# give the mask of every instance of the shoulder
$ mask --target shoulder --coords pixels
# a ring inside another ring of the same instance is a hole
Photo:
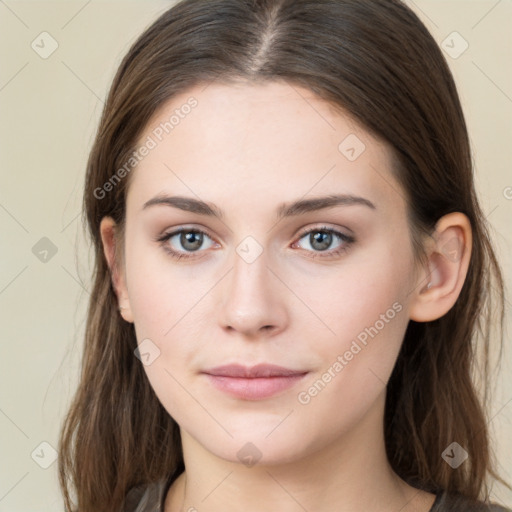
[[[430,512],[512,512],[512,510],[508,509],[496,504],[472,500],[462,495],[445,491],[438,494],[433,506]]]
[[[125,500],[125,504],[122,512],[163,512],[162,504],[167,486],[167,480],[162,480],[157,482],[148,484],[141,484],[131,489],[127,494]]]

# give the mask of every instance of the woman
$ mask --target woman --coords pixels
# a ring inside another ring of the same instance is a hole
[[[503,323],[503,281],[474,188],[468,135],[453,79],[436,42],[411,10],[397,0],[184,0],[163,14],[131,47],[114,79],[88,163],[84,201],[86,218],[95,249],[95,276],[89,309],[81,383],[62,431],[60,447],[60,481],[69,511],[205,511],[228,510],[391,511],[504,510],[488,504],[487,477],[499,478],[492,466],[485,412],[470,375],[476,359],[473,342],[485,351],[490,342],[490,311],[497,311]],[[77,508],[71,502],[70,489],[75,491]]]

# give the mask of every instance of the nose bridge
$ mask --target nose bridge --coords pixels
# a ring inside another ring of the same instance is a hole
[[[224,328],[238,331],[247,334],[254,334],[261,330],[270,330],[275,331],[283,328],[286,318],[285,306],[281,301],[282,294],[277,289],[278,283],[268,266],[270,264],[267,251],[252,237],[246,237],[237,247],[234,255],[232,271],[227,279],[221,302],[220,320]]]

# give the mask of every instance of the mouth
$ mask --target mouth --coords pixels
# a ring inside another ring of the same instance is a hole
[[[305,377],[309,372],[302,370],[295,370],[279,366],[268,364],[262,364],[251,367],[247,367],[235,364],[212,368],[201,372],[206,375],[212,385],[217,389],[234,397],[247,400],[260,400],[274,396],[292,387]]]

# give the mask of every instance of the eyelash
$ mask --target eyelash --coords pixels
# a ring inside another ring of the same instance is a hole
[[[334,258],[346,252],[352,244],[356,241],[354,237],[347,235],[327,226],[322,226],[303,231],[298,238],[298,241],[310,234],[319,232],[332,234],[343,242],[343,245],[336,249],[328,251],[314,251],[304,250],[311,253],[308,257],[314,258]],[[193,258],[198,257],[193,254],[200,251],[179,252],[170,248],[166,242],[173,237],[182,233],[196,233],[205,235],[212,239],[208,233],[202,230],[193,228],[182,228],[159,236],[154,240],[160,243],[165,251],[173,258],[177,260]],[[294,242],[294,245],[298,242]]]

